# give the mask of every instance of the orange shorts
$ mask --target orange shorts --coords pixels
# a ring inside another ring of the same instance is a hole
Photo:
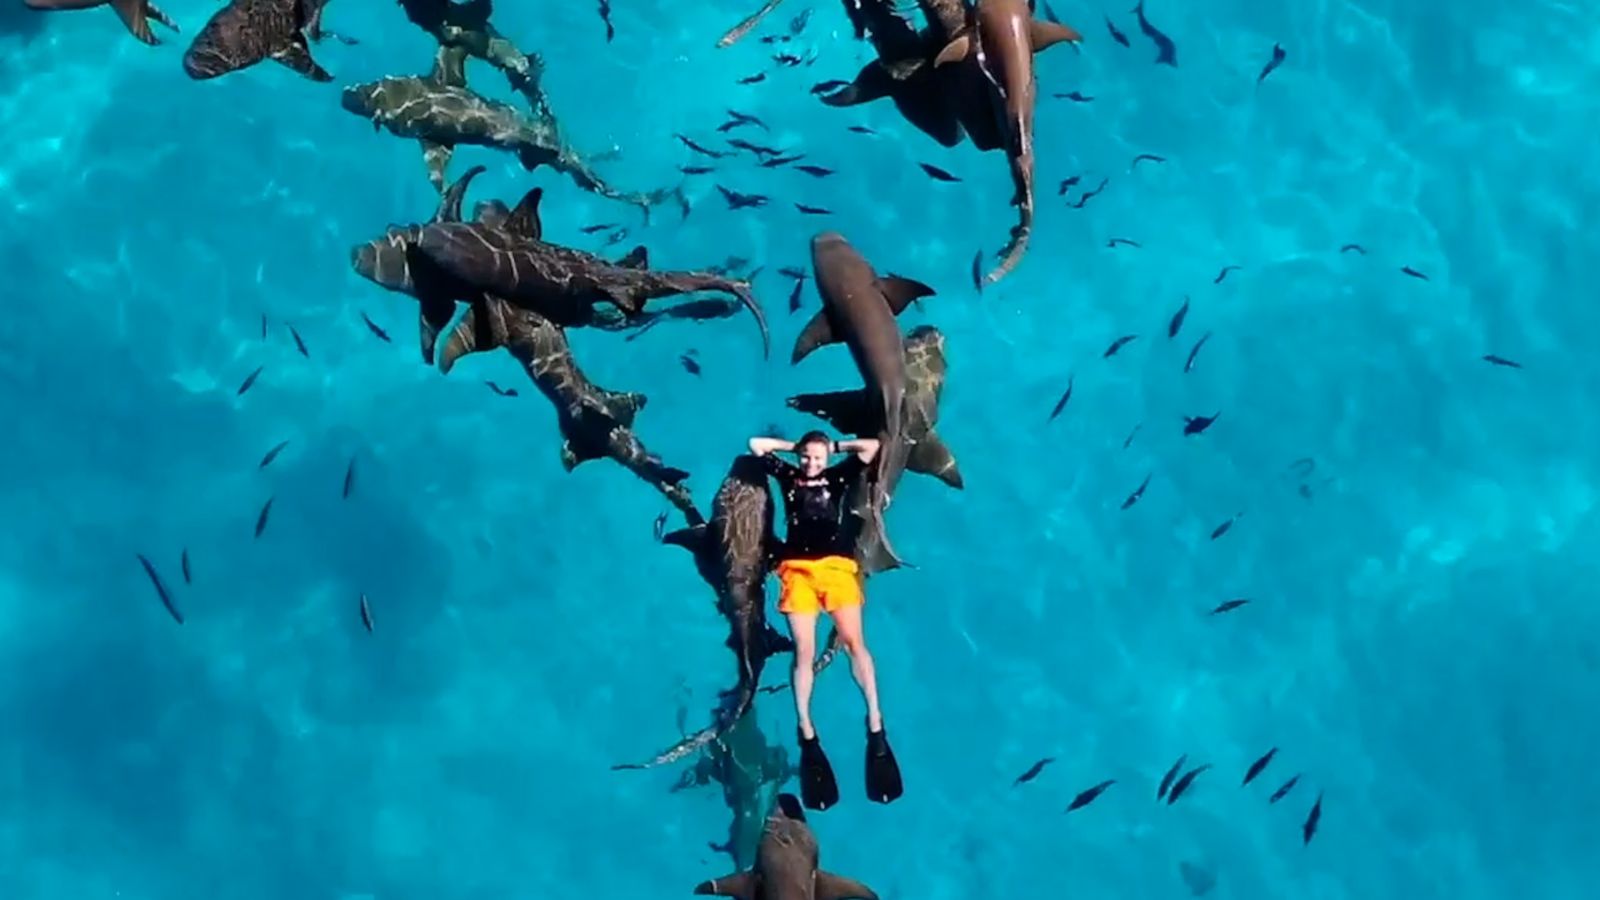
[[[858,566],[854,560],[843,556],[831,556],[813,560],[789,560],[781,562],[775,571],[782,585],[778,608],[781,613],[816,614],[823,611],[830,613],[842,608],[862,605],[864,601]]]

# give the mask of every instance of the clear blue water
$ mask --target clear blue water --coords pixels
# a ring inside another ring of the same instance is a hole
[[[1088,41],[1041,55],[1039,232],[1019,273],[979,297],[968,280],[973,251],[998,246],[1013,218],[1000,157],[933,145],[881,106],[825,109],[805,91],[816,80],[851,77],[867,56],[834,3],[821,3],[804,40],[819,61],[743,87],[735,79],[771,67],[765,45],[711,46],[752,2],[615,3],[616,43],[607,46],[592,3],[500,3],[499,28],[547,57],[550,99],[580,148],[622,150],[604,171],[629,187],[669,185],[692,159],[671,133],[710,137],[729,106],[765,117],[774,142],[841,171],[827,182],[739,163],[722,183],[782,198],[766,211],[729,213],[707,180],[691,181],[692,217],[641,229],[633,212],[486,151],[463,150],[455,166],[489,165],[472,196],[513,198],[543,183],[546,235],[595,249],[582,224],[625,221],[662,266],[709,266],[735,254],[768,266],[756,285],[776,329],[774,360],[762,362],[746,321],[660,326],[631,344],[612,334],[576,333],[579,358],[600,385],[650,394],[640,432],[708,501],[731,456],[770,420],[797,430],[786,395],[850,386],[849,354],[831,349],[792,369],[782,360],[800,326],[776,267],[803,263],[812,229],[786,201],[815,202],[877,264],[940,289],[904,326],[933,322],[948,335],[951,368],[940,429],[961,460],[966,491],[909,475],[889,516],[898,549],[919,566],[872,579],[867,622],[908,794],[888,808],[866,803],[859,778],[860,703],[842,665],[821,677],[816,708],[846,799],[814,820],[826,865],[896,897],[1187,897],[1181,862],[1213,872],[1224,899],[1592,897],[1599,655],[1595,260],[1588,226],[1600,209],[1592,143],[1600,62],[1592,11],[1561,3],[1150,2],[1149,17],[1178,41],[1180,68],[1156,67],[1130,16],[1111,6],[1133,49],[1108,41],[1098,5],[1056,0]],[[715,786],[670,792],[682,771],[610,772],[674,740],[679,709],[701,724],[730,672],[722,624],[685,554],[651,540],[659,496],[607,462],[562,472],[551,410],[536,394],[496,398],[481,381],[527,385],[505,354],[473,356],[443,377],[415,359],[414,304],[351,273],[348,248],[435,205],[415,148],[340,110],[338,85],[428,68],[430,41],[386,2],[332,4],[327,25],[362,42],[316,49],[337,83],[317,86],[271,64],[204,84],[183,77],[180,53],[216,4],[166,0],[185,36],[153,50],[130,41],[109,10],[45,16],[0,11],[0,272],[4,273],[0,575],[0,896],[17,899],[678,897],[733,864],[706,844],[726,838],[729,814]],[[1176,806],[1154,803],[1154,782],[1179,754],[1214,766]],[[134,554],[158,563],[189,619],[176,627],[153,597]],[[1067,209],[1053,186],[1074,173],[1110,186],[1082,210]],[[764,733],[787,744],[794,714],[781,694],[756,711]],[[1321,833],[1305,848],[1298,828],[1317,790],[1327,795]],[[1282,748],[1261,783],[1239,789],[1243,768],[1270,745]],[[1118,782],[1089,808],[1062,815],[1072,794],[1108,777]],[[1209,434],[1184,440],[1181,416],[1222,410]],[[1253,79],[1277,41],[1290,58],[1258,91]],[[1163,328],[1185,294],[1194,306],[1178,341]],[[1071,374],[1076,395],[1058,421],[1044,419]],[[349,456],[360,458],[357,496],[338,496]],[[1264,795],[1295,771],[1303,784],[1275,807]],[[1043,755],[1058,760],[1022,789],[1011,780]],[[1181,368],[1193,337],[1214,333],[1189,376]],[[366,592],[378,632],[362,632],[353,607]],[[367,335],[359,311],[393,331],[393,346]],[[698,380],[675,361],[692,345],[705,363]],[[1255,602],[1224,617],[1204,613],[1230,596]],[[266,497],[276,506],[260,541],[250,531]],[[1305,498],[1289,464],[1315,458]],[[1148,472],[1152,485],[1133,510],[1118,507]],[[966,179],[933,185],[922,160]],[[1142,336],[1108,361],[1101,351],[1129,332]],[[193,556],[193,586],[176,574],[181,548]],[[283,322],[306,337],[311,359],[296,354]],[[1213,543],[1210,529],[1242,509],[1237,526]],[[1522,371],[1485,365],[1486,352],[1521,361]],[[504,97],[503,81],[486,69],[476,83]]]

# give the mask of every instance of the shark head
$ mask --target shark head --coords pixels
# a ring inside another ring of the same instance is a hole
[[[351,85],[343,89],[341,97],[341,105],[347,111],[366,118],[374,118],[381,109],[383,85],[380,81]]]

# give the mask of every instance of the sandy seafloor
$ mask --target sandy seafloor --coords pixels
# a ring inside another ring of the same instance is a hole
[[[711,140],[728,107],[762,115],[774,141],[840,173],[822,181],[741,161],[688,184],[694,213],[642,229],[634,212],[484,150],[463,150],[455,165],[487,164],[473,200],[546,186],[545,235],[594,250],[582,224],[626,222],[660,266],[707,267],[735,254],[768,266],[756,285],[775,327],[773,360],[763,363],[747,320],[660,326],[633,343],[599,332],[573,336],[581,361],[600,385],[650,394],[639,432],[708,501],[731,456],[769,422],[799,430],[784,396],[850,386],[849,354],[835,348],[790,368],[786,352],[817,297],[791,317],[778,266],[803,264],[814,229],[789,203],[817,204],[879,267],[929,281],[940,293],[903,320],[946,332],[951,369],[940,429],[962,462],[965,492],[908,475],[889,516],[898,549],[917,566],[873,579],[868,624],[908,794],[887,808],[862,796],[859,701],[842,666],[820,679],[817,715],[846,799],[815,819],[826,866],[870,882],[885,898],[1183,898],[1182,862],[1216,874],[1213,898],[1334,900],[1592,898],[1600,669],[1596,256],[1599,13],[1575,3],[1150,2],[1149,17],[1179,43],[1179,68],[1160,67],[1120,4],[1107,5],[1135,46],[1110,42],[1095,3],[1054,3],[1089,39],[1039,57],[1039,231],[1018,274],[979,297],[969,282],[973,251],[996,248],[1013,218],[1002,159],[935,145],[897,120],[891,107],[825,109],[806,90],[866,60],[835,3],[790,1],[767,30],[816,5],[804,39],[819,61],[744,87],[736,79],[772,67],[765,45],[711,48],[748,0],[669,4],[617,0],[610,46],[592,3],[500,3],[499,28],[547,57],[550,99],[580,148],[622,150],[603,171],[628,187],[672,184],[692,158],[673,132]],[[732,865],[706,845],[726,836],[727,813],[715,788],[668,793],[680,771],[611,772],[673,740],[678,707],[698,725],[732,672],[711,598],[682,551],[652,542],[659,496],[608,462],[562,472],[551,410],[504,353],[473,357],[443,377],[416,359],[413,301],[363,282],[348,267],[350,245],[433,210],[415,144],[374,131],[338,106],[339,85],[428,67],[431,45],[388,1],[333,3],[326,24],[361,41],[316,48],[337,82],[319,86],[269,64],[207,84],[188,81],[178,60],[215,3],[166,0],[185,35],[154,50],[132,42],[108,10],[36,17],[8,6],[0,16],[0,279],[0,448],[0,896],[8,900],[677,897]],[[1153,785],[1179,753],[1214,766],[1177,805],[1156,804]],[[177,627],[157,603],[134,555],[155,559],[189,618]],[[766,733],[788,742],[794,714],[779,694],[756,712]],[[775,196],[767,210],[727,212],[713,183]],[[1109,187],[1080,211],[1054,194],[1072,174]],[[1299,825],[1318,790],[1327,796],[1320,834],[1305,848]],[[1062,815],[1073,793],[1109,777],[1118,782],[1088,809]],[[1240,790],[1242,770],[1270,745],[1282,748],[1261,782]],[[1207,435],[1184,440],[1181,416],[1220,411]],[[1290,57],[1258,90],[1254,77],[1277,41]],[[1193,309],[1177,341],[1164,328],[1185,294]],[[1010,783],[1041,756],[1058,758],[1032,785]],[[369,594],[378,632],[362,632],[353,603]],[[339,499],[350,455],[360,458],[357,496]],[[1264,796],[1295,771],[1303,783],[1275,807]],[[1070,375],[1076,394],[1060,419],[1044,422]],[[934,185],[915,163],[943,166],[965,181]],[[1183,357],[1205,330],[1214,335],[1187,376]],[[392,346],[366,333],[360,310],[392,331]],[[1224,617],[1205,613],[1231,596],[1255,602]],[[267,496],[276,504],[260,541],[251,526]],[[705,364],[696,380],[676,360],[692,346]],[[1154,478],[1140,505],[1118,509],[1147,473]],[[496,72],[476,70],[485,92],[508,96]],[[1304,497],[1289,464],[1314,458]],[[1100,354],[1120,334],[1141,335],[1109,361]],[[297,326],[312,356],[298,356],[281,323]],[[519,399],[494,397],[484,379],[522,388]],[[193,586],[176,573],[182,547],[193,555]],[[283,439],[292,443],[266,471],[259,456]]]

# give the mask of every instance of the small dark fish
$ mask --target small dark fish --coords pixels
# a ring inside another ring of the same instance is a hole
[[[355,457],[352,457],[347,465],[347,469],[343,481],[342,493],[341,495],[343,499],[348,499],[352,493],[355,482],[356,470],[356,462]]]
[[[1212,530],[1210,538],[1213,542],[1229,532],[1242,513],[1229,518]]]
[[[579,229],[582,234],[593,234],[620,226],[616,223],[601,223],[584,226]]]
[[[1184,368],[1184,373],[1188,373],[1192,370],[1199,352],[1212,334],[1207,331],[1194,346],[1187,357]]]
[[[1159,785],[1157,797],[1158,801],[1164,799],[1173,782],[1186,761],[1187,757],[1185,754],[1180,756],[1178,760],[1173,763],[1162,779]]]
[[[796,280],[789,298],[789,312],[792,314],[798,311],[801,307],[801,298],[802,292],[805,282],[804,280]]]
[[[1054,98],[1065,99],[1075,102],[1082,103],[1092,102],[1095,98],[1091,96],[1087,96],[1078,91],[1073,91],[1065,94],[1059,93],[1053,94]]]
[[[268,523],[270,513],[274,500],[273,498],[269,498],[260,511],[254,529],[254,537],[259,538],[264,531]]]
[[[1108,358],[1114,355],[1118,352],[1126,345],[1137,338],[1137,335],[1127,335],[1116,338],[1103,354],[1103,358]]]
[[[713,167],[703,166],[678,166],[680,172],[689,175],[699,175],[708,174],[715,171]]]
[[[770,198],[764,195],[746,194],[731,190],[718,184],[716,189],[723,195],[729,210],[737,210],[743,208],[765,207]]]
[[[1229,612],[1250,603],[1250,600],[1245,598],[1227,600],[1220,604],[1211,611],[1210,615],[1217,615]]]
[[[773,61],[783,66],[790,67],[798,66],[805,61],[804,58],[798,55],[789,53],[779,53],[772,57]]]
[[[1141,429],[1142,427],[1142,423],[1136,425],[1128,435],[1121,447],[1125,450],[1129,448],[1134,438]]]
[[[1071,802],[1065,812],[1074,811],[1090,804],[1102,794],[1107,788],[1115,783],[1114,778],[1100,783],[1079,793]]]
[[[1064,196],[1068,193],[1069,189],[1077,184],[1081,181],[1081,176],[1075,175],[1061,181],[1058,190],[1058,196]]]
[[[360,314],[364,323],[372,334],[381,340],[386,343],[392,343],[391,339],[387,332],[371,320],[363,310]]]
[[[1136,248],[1142,248],[1141,244],[1135,240],[1117,237],[1109,238],[1106,246],[1109,248],[1114,248],[1120,245],[1124,245]]]
[[[1108,183],[1108,179],[1103,179],[1101,183],[1092,191],[1088,191],[1081,195],[1073,208],[1080,209],[1084,207],[1089,199],[1097,195],[1104,190]]]
[[[1072,396],[1075,378],[1075,375],[1069,375],[1069,383],[1065,391],[1053,408],[1046,422],[1053,421],[1066,407]]]
[[[1302,827],[1303,845],[1308,845],[1316,833],[1319,825],[1322,812],[1323,793],[1319,791],[1318,796]]]
[[[606,39],[608,43],[613,41],[615,34],[615,30],[611,18],[611,6],[609,0],[599,0],[599,15],[605,26],[606,32]]]
[[[757,73],[757,74],[739,79],[737,83],[741,85],[750,85],[762,82],[767,78],[766,73]]]
[[[1184,774],[1171,788],[1167,798],[1168,805],[1172,805],[1181,795],[1187,791],[1197,777],[1202,773],[1212,767],[1211,764],[1204,764]]]
[[[795,169],[817,178],[822,178],[830,176],[836,172],[827,168],[808,164],[804,165],[795,166]]]
[[[794,203],[797,210],[803,214],[812,215],[831,215],[832,211],[825,208],[808,206],[800,203]]]
[[[1242,780],[1241,787],[1249,784],[1263,772],[1273,759],[1278,751],[1278,747],[1273,747],[1250,765]]]
[[[981,294],[984,286],[983,271],[983,250],[980,248],[976,253],[974,257],[971,269],[971,273],[972,281],[976,290]]]
[[[1308,477],[1315,469],[1316,463],[1313,458],[1306,457],[1298,459],[1291,463],[1290,467],[1295,473],[1301,477]]]
[[[1130,171],[1136,168],[1141,161],[1149,161],[1159,163],[1163,163],[1167,161],[1164,157],[1152,154],[1140,154],[1133,159],[1130,165]]]
[[[262,340],[266,340],[268,335],[268,321],[266,315],[262,313],[261,320],[261,327],[260,332]]]
[[[1258,85],[1262,82],[1283,63],[1286,57],[1286,53],[1280,45],[1275,43],[1271,53],[1271,57],[1260,72],[1257,81]]]
[[[769,127],[762,120],[755,116],[728,109],[729,120],[717,128],[718,133],[724,133],[738,127],[752,125],[766,131],[770,131]]]
[[[1482,356],[1483,360],[1497,366],[1520,369],[1524,368],[1521,364],[1512,360],[1492,354]]]
[[[665,533],[665,527],[668,520],[668,512],[662,512],[656,518],[653,524],[653,533],[654,539],[658,542],[662,541]]]
[[[875,130],[869,127],[860,125],[854,125],[847,127],[849,131],[860,134],[874,135],[878,134]]]
[[[1124,511],[1130,508],[1138,502],[1144,494],[1153,477],[1153,473],[1147,475],[1139,487],[1131,494],[1126,498],[1121,507]]]
[[[1169,340],[1175,337],[1180,330],[1186,319],[1190,306],[1190,299],[1186,294],[1181,308],[1170,318],[1168,329]]]
[[[1157,46],[1158,54],[1155,63],[1177,67],[1176,50],[1175,43],[1166,35],[1149,23],[1144,14],[1144,2],[1141,0],[1132,11],[1136,14],[1141,32]]]
[[[304,357],[309,358],[309,353],[305,343],[293,325],[288,325],[290,332],[297,349]]]
[[[1366,255],[1366,251],[1361,245],[1352,243],[1341,246],[1340,251],[1341,253],[1350,252],[1356,252],[1362,255]]]
[[[1230,272],[1242,269],[1242,266],[1236,265],[1228,265],[1223,267],[1213,281],[1214,284],[1220,284]]]
[[[701,367],[697,361],[693,359],[689,354],[680,355],[680,363],[685,370],[692,375],[699,376],[702,371]]]
[[[264,366],[258,368],[248,375],[237,390],[237,395],[243,395],[252,387],[263,370]]]
[[[1404,274],[1420,280],[1426,281],[1430,280],[1427,275],[1409,266],[1403,266],[1400,271]]]
[[[960,182],[960,178],[934,165],[923,162],[918,165],[933,179],[946,182]]]
[[[1051,6],[1047,0],[1041,3],[1043,10],[1044,18],[1049,21],[1058,24],[1063,24],[1061,20]]]
[[[1290,778],[1269,797],[1269,804],[1275,804],[1289,794],[1297,784],[1301,777],[1299,773]]]
[[[152,563],[143,554],[137,554],[137,557],[147,574],[162,603],[174,620],[180,625],[184,623],[184,617],[176,605],[169,591],[163,582]]]
[[[1132,47],[1126,35],[1119,31],[1109,17],[1105,15],[1105,22],[1108,29],[1113,40],[1125,47]]]
[[[695,142],[682,134],[673,135],[682,143],[691,150],[697,153],[713,158],[724,158],[731,154],[707,148]]]
[[[503,388],[493,381],[486,381],[485,384],[497,395],[503,397],[517,397],[519,392],[514,388]]]
[[[804,30],[812,14],[813,10],[808,8],[791,20],[789,24],[789,32],[791,36],[799,36]]]
[[[847,86],[851,83],[843,80],[834,79],[821,82],[813,85],[809,92],[815,95],[819,95],[829,93]]]
[[[1036,762],[1025,772],[1016,778],[1014,782],[1013,787],[1019,786],[1032,781],[1037,778],[1046,766],[1055,760],[1053,757],[1045,757]]]
[[[604,246],[608,247],[617,245],[628,238],[629,232],[627,228],[620,228],[608,236]]]
[[[793,266],[785,266],[778,269],[778,274],[795,280],[802,281],[806,280],[809,276],[805,270],[801,268]]]
[[[192,577],[189,554],[187,548],[183,548],[180,562],[182,575],[184,579],[185,584],[192,584]]]
[[[1204,433],[1216,420],[1220,416],[1220,412],[1210,417],[1198,416],[1185,416],[1184,436],[1198,435]]]
[[[290,442],[288,439],[274,446],[267,452],[260,462],[258,468],[264,469],[273,462],[280,453],[287,447]]]
[[[373,620],[367,595],[362,592],[359,602],[359,613],[361,621],[365,629],[369,634],[373,632]]]
[[[803,153],[796,155],[791,155],[771,157],[762,161],[760,167],[774,168],[796,162],[806,157]]]

